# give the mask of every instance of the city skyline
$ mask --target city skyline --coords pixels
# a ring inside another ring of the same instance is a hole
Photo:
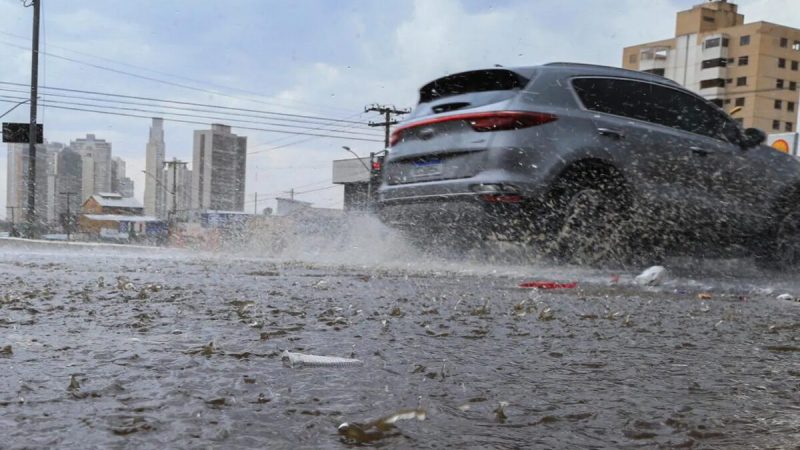
[[[488,4],[473,0],[416,1],[387,5],[352,0],[334,5],[322,2],[288,5],[244,0],[237,9],[220,14],[220,3],[175,1],[168,11],[155,1],[91,3],[80,0],[71,3],[44,2],[42,52],[40,78],[41,85],[90,91],[358,121],[362,123],[380,118],[362,113],[365,105],[377,102],[404,107],[414,107],[418,87],[436,77],[461,70],[502,65],[532,65],[558,60],[618,65],[620,49],[637,43],[653,41],[672,34],[674,13],[692,7],[700,0],[655,0],[650,2],[598,0],[589,6],[578,0],[566,0],[546,9],[522,0],[502,0]],[[380,130],[339,122],[339,130],[364,132],[378,142],[321,138],[244,129],[246,123],[231,124],[234,132],[249,139],[245,209],[250,209],[255,191],[259,194],[259,206],[274,206],[272,199],[287,190],[312,191],[299,197],[320,206],[341,206],[341,187],[331,187],[331,160],[347,157],[340,147],[345,144],[361,155],[382,149]],[[145,151],[152,112],[140,113],[141,119],[62,110],[50,107],[39,110],[48,141],[66,142],[75,136],[93,133],[115,143],[115,153],[124,158],[136,188],[135,197],[143,202],[145,183]],[[30,11],[13,0],[0,0],[0,47],[9,63],[0,68],[0,81],[23,84],[3,86],[20,92],[6,94],[23,97],[29,74]],[[763,20],[800,28],[800,3],[787,0],[744,0],[736,2],[749,21]],[[164,119],[165,144],[170,156],[187,162],[192,156],[192,131],[222,120],[183,117],[203,124],[185,123]],[[62,101],[83,102],[54,95],[91,95],[42,90],[43,103]],[[22,105],[2,120],[26,122],[28,109]],[[257,122],[249,127],[266,129],[264,118],[240,118]],[[0,178],[6,175],[6,159],[0,153]],[[14,103],[0,103],[2,113]],[[6,190],[6,179],[1,178],[0,189]],[[133,109],[148,109],[137,105],[126,105]],[[209,115],[189,111],[183,114]],[[0,216],[7,213],[3,203]]]

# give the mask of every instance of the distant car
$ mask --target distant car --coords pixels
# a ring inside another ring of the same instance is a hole
[[[421,88],[418,106],[393,132],[391,150],[385,161],[376,211],[386,223],[404,230],[422,247],[461,246],[480,242],[489,236],[534,242],[551,254],[576,263],[590,263],[631,253],[661,254],[690,252],[696,255],[728,254],[744,251],[791,266],[800,265],[800,161],[761,144],[766,134],[756,129],[742,130],[734,120],[713,103],[660,76],[608,67],[567,63],[554,63],[536,67],[496,68],[458,73],[432,81]]]

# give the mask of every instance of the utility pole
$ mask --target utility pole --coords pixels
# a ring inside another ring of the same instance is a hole
[[[66,195],[66,224],[65,229],[66,227],[67,240],[70,240],[72,224],[72,219],[70,209],[70,197],[74,195],[79,195],[75,192],[60,192],[61,195]]]
[[[29,4],[24,5],[33,7],[32,57],[31,76],[30,114],[29,143],[29,155],[28,178],[27,188],[28,188],[28,205],[27,215],[28,237],[35,237],[34,227],[37,222],[35,210],[35,192],[36,184],[35,180],[36,168],[37,115],[38,68],[39,46],[39,34],[40,8],[41,0],[30,0]]]
[[[177,192],[177,176],[176,178],[177,167],[180,165],[185,167],[189,163],[180,161],[175,158],[171,161],[165,161],[164,164],[167,168],[171,167],[172,169],[173,180],[172,187],[172,210],[171,215],[173,220],[175,219],[177,210],[176,198]]]
[[[294,200],[294,188],[291,188],[289,192],[290,196],[290,199],[293,200]]]
[[[395,116],[407,114],[411,112],[409,108],[403,109],[398,109],[393,106],[373,104],[369,106],[365,107],[365,112],[377,112],[384,115],[384,122],[373,122],[371,121],[367,124],[372,127],[385,127],[385,144],[384,148],[388,148],[390,143],[390,126],[398,123],[398,121],[392,119],[393,114]]]
[[[255,195],[254,206],[254,215],[257,215],[258,213],[258,194],[257,192],[253,195]]]

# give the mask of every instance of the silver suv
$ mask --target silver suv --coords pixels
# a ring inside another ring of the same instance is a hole
[[[384,222],[403,230],[421,246],[428,248],[479,243],[489,237],[535,242],[548,253],[577,263],[589,263],[639,252],[667,254],[677,252],[707,255],[746,250],[761,258],[792,265],[800,264],[800,161],[762,145],[766,135],[758,129],[743,129],[718,106],[660,76],[609,67],[564,63],[532,67],[486,69],[453,74],[423,85],[416,109],[393,133],[391,150],[386,159],[377,210]]]

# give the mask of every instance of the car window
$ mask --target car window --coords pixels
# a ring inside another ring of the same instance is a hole
[[[611,78],[587,78],[574,78],[572,84],[581,101],[587,109],[595,111],[627,117],[731,142],[737,142],[738,130],[736,125],[710,104],[701,99],[675,89],[641,81]]]

